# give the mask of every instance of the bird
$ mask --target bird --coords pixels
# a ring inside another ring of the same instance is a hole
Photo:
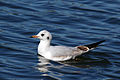
[[[86,45],[74,46],[75,47],[63,46],[53,46],[50,44],[52,39],[52,36],[50,32],[46,30],[43,30],[41,31],[36,35],[33,35],[30,37],[35,38],[41,39],[40,40],[40,42],[38,46],[38,54],[49,60],[56,61],[64,61],[74,59],[78,56],[91,50],[95,48],[100,44],[106,40],[101,40],[101,41]]]

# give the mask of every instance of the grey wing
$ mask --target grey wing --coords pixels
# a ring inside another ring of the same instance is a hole
[[[77,50],[77,49],[73,47],[59,46],[52,46],[51,45],[50,50],[52,54],[52,56],[58,57],[65,56],[75,56],[77,53],[78,55]]]

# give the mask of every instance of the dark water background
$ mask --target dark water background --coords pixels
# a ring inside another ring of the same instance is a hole
[[[0,0],[0,80],[120,80],[120,0]],[[28,38],[32,35],[36,34],[42,29],[45,29],[51,32],[53,36],[52,45],[58,45],[73,46],[82,45],[95,42],[102,40],[107,40],[101,46],[94,50],[79,57],[80,60],[76,61],[68,61],[60,63],[60,62],[49,61],[41,57],[38,58],[37,51],[37,47],[39,40]]]

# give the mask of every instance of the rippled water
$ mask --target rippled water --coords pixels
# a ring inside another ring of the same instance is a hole
[[[120,0],[105,0],[107,1],[101,0],[85,0],[81,1],[77,0],[68,0],[70,1],[64,0],[23,0],[0,0],[0,37],[1,35],[0,42],[0,79],[3,80],[119,80],[120,78],[120,21]],[[90,43],[96,42],[102,40],[107,40],[103,44],[94,50],[77,58],[80,60],[74,60],[63,62],[59,62],[49,61],[37,55],[37,47],[39,40],[28,38],[32,35],[36,34],[42,29],[45,29],[51,32],[53,36],[52,45],[60,45],[71,46],[84,45]]]

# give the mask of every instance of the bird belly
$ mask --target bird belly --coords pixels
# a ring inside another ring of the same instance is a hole
[[[52,53],[47,51],[45,52],[44,53],[39,51],[38,54],[39,54],[47,59],[55,61],[63,61],[68,60],[72,58],[72,56],[67,56],[69,55],[63,56],[58,56],[52,55]]]
[[[51,60],[56,61],[63,61],[68,60],[72,58],[72,56],[59,56],[55,57],[52,57]]]

